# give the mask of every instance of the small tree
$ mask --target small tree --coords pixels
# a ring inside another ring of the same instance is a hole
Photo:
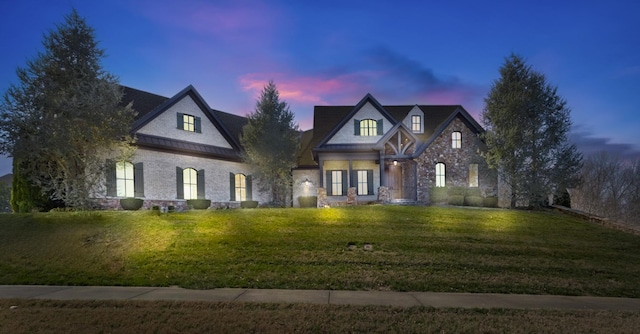
[[[85,207],[90,206],[90,198],[101,177],[103,162],[101,153],[120,150],[128,152],[132,139],[127,135],[135,113],[130,106],[125,108],[119,107],[122,91],[116,77],[104,71],[100,63],[104,53],[95,40],[94,31],[74,9],[56,29],[44,37],[43,44],[45,51],[27,63],[27,67],[16,70],[21,85],[11,85],[5,94],[0,110],[0,152],[9,154],[20,161],[19,169],[26,182],[19,182],[17,186],[36,187],[53,200],[62,201],[66,206]]]
[[[494,82],[486,99],[482,117],[483,123],[487,131],[484,136],[487,147],[485,158],[490,166],[497,169],[501,178],[511,187],[511,206],[515,207],[517,202],[526,203],[530,206],[538,207],[545,204],[549,195],[560,195],[565,189],[578,183],[582,156],[577,150],[575,145],[568,143],[567,134],[571,126],[570,111],[565,100],[558,96],[557,89],[548,84],[544,75],[532,70],[519,56],[511,55],[500,69],[501,78]]]
[[[296,153],[298,149],[300,136],[297,124],[294,123],[294,115],[290,110],[286,102],[280,100],[278,91],[274,82],[270,81],[264,88],[256,104],[255,112],[248,116],[248,124],[244,126],[241,142],[245,150],[245,161],[253,166],[260,185],[259,189],[270,193],[274,205],[285,206],[289,203],[288,199],[292,182],[291,171],[296,165]]]

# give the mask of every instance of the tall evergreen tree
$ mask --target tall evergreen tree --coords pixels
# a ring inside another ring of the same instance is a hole
[[[294,115],[290,110],[287,103],[280,100],[278,91],[275,82],[271,81],[264,87],[254,112],[248,116],[248,124],[244,126],[241,142],[245,150],[245,161],[253,167],[259,180],[260,190],[270,192],[273,204],[280,206],[286,206],[290,203],[288,199],[291,189],[291,169],[296,167],[296,153],[298,149],[300,136],[297,124],[294,123]]]
[[[26,68],[16,69],[20,85],[11,85],[5,93],[0,110],[0,153],[7,153],[20,161],[19,172],[34,186],[40,188],[42,193],[54,200],[62,201],[66,206],[87,207],[93,192],[98,185],[103,164],[100,154],[114,150],[126,150],[131,142],[128,132],[135,113],[129,105],[124,108],[119,106],[123,93],[116,77],[103,70],[101,60],[104,56],[104,51],[98,47],[94,31],[74,9],[56,29],[45,35],[43,41],[44,51],[28,62]]]
[[[482,118],[483,124],[487,131],[484,136],[488,149],[485,156],[490,166],[497,169],[502,179],[511,187],[511,206],[515,207],[518,202],[535,207],[544,206],[550,194],[560,194],[568,187],[572,187],[578,182],[582,156],[573,144],[569,143],[567,134],[571,126],[570,111],[565,100],[557,94],[557,88],[548,84],[544,75],[533,70],[521,57],[511,54],[500,69],[500,79],[494,81],[485,102]]]

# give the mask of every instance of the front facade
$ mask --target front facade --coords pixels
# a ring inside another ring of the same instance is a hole
[[[327,194],[326,202],[319,205],[338,205],[349,201],[348,195],[349,189],[357,196],[357,202],[378,202],[431,204],[431,189],[449,187],[476,188],[479,195],[485,197],[497,196],[497,177],[489,169],[481,155],[484,145],[479,136],[484,130],[461,106],[429,106],[425,105],[383,106],[371,95],[366,95],[356,106],[321,106],[314,109],[314,128],[304,133],[298,168],[294,172],[294,196],[306,196],[314,186]]]
[[[316,106],[314,112],[314,129],[302,132],[297,168],[293,170],[292,205],[298,206],[300,197],[320,195],[323,205],[340,205],[348,201],[348,192],[360,202],[385,202],[430,204],[430,194],[433,188],[454,187],[477,188],[482,196],[495,196],[497,180],[480,155],[484,146],[479,136],[484,130],[461,106],[432,106],[424,105],[382,106],[372,95],[367,95],[355,106]],[[123,103],[130,103],[138,113],[131,133],[137,137],[137,150],[129,161],[107,160],[106,187],[99,197],[104,206],[117,208],[120,198],[133,197],[144,199],[144,207],[167,206],[186,208],[188,199],[206,199],[212,201],[212,207],[237,207],[241,201],[253,200],[263,203],[271,201],[268,195],[260,193],[249,165],[242,162],[242,149],[239,139],[247,118],[211,109],[194,88],[189,86],[171,98],[164,97],[126,87]]]
[[[193,87],[189,86],[171,98],[167,98],[125,87],[123,100],[124,104],[132,103],[138,114],[131,131],[136,137],[136,150],[132,158],[128,161],[107,160],[106,186],[99,201],[105,206],[117,208],[120,198],[133,197],[144,199],[144,208],[155,206],[187,209],[187,199],[210,199],[213,207],[238,207],[241,201],[252,200],[268,203],[269,199],[258,192],[249,166],[242,162],[239,138],[242,127],[248,122],[246,118],[211,109]]]

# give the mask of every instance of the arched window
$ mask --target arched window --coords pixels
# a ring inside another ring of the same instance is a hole
[[[246,199],[246,176],[243,174],[235,174],[235,200],[238,201],[245,201]]]
[[[124,162],[116,162],[116,189],[118,197],[134,197],[134,165],[130,162],[122,161]]]
[[[377,130],[377,121],[372,119],[365,119],[360,121],[360,136],[376,136],[378,135]]]
[[[436,166],[436,187],[445,187],[446,185],[446,177],[445,164],[443,163],[437,163]]]
[[[461,132],[460,132],[457,131],[452,133],[452,148],[461,148]]]
[[[184,199],[198,199],[197,193],[198,189],[197,182],[198,177],[197,176],[197,171],[192,168],[187,168],[183,170]]]

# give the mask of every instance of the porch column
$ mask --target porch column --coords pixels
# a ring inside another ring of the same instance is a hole
[[[383,151],[380,151],[379,165],[380,171],[380,186],[386,186],[385,164],[385,159]]]
[[[324,159],[321,157],[318,158],[319,170],[320,173],[319,178],[319,183],[318,188],[325,188],[324,183]]]

